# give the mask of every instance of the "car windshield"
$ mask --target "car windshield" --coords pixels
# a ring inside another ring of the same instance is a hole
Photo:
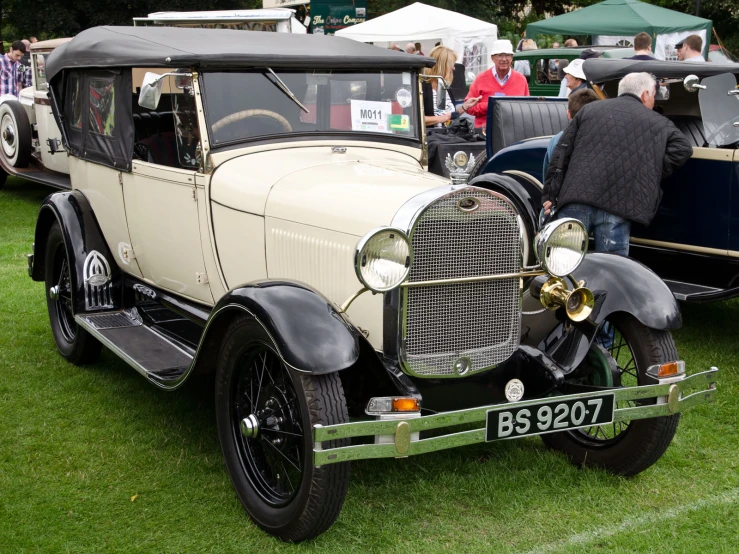
[[[699,91],[699,101],[706,140],[709,146],[729,146],[739,142],[739,95],[730,93],[731,91],[737,93],[736,80],[733,74],[726,73],[703,79],[700,84],[706,88]]]
[[[211,140],[214,147],[275,135],[302,134],[307,132],[392,135],[417,140],[419,136],[417,86],[411,72],[278,71],[260,70],[251,72],[223,72],[202,74],[202,85],[204,101]]]

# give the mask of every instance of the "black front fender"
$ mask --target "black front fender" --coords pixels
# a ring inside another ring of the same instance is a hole
[[[207,333],[223,330],[223,325],[218,323],[231,319],[226,316],[244,312],[255,318],[271,336],[283,360],[296,370],[316,374],[327,374],[345,369],[353,365],[360,357],[360,344],[367,339],[344,316],[335,305],[319,293],[301,283],[289,281],[262,281],[236,288],[220,299],[209,320]]]
[[[617,313],[629,313],[647,327],[662,330],[675,329],[681,327],[681,316],[678,304],[668,287],[661,279],[645,266],[631,259],[611,254],[595,253],[584,256],[583,262],[572,275],[577,281],[585,281],[585,285],[594,295],[594,309],[587,319],[579,323],[568,321],[561,307],[554,318],[551,313],[526,317],[524,323],[530,329],[530,337],[544,337],[538,345],[568,373],[582,362],[596,336],[599,326],[611,315]],[[567,284],[572,289],[572,283]]]

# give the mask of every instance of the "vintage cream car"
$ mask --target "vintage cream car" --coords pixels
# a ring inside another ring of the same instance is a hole
[[[38,42],[31,45],[31,62],[32,86],[23,89],[18,98],[8,95],[0,97],[0,189],[4,186],[8,174],[43,183],[61,189],[71,189],[67,159],[67,153],[62,146],[61,133],[51,111],[51,105],[45,73],[45,60],[54,49],[70,40],[66,38]]]
[[[541,434],[548,446],[565,452],[577,464],[594,464],[628,476],[646,469],[664,453],[676,431],[680,410],[715,397],[716,368],[688,377],[669,332],[680,324],[680,312],[668,288],[645,267],[622,257],[585,253],[587,238],[575,219],[548,224],[534,239],[524,225],[515,180],[487,175],[480,188],[466,185],[464,172],[473,162],[456,157],[452,182],[424,171],[424,135],[418,71],[434,61],[337,38],[216,30],[103,27],[84,31],[45,60],[52,104],[67,152],[72,191],[51,194],[41,206],[28,272],[45,286],[51,329],[60,353],[72,363],[90,363],[105,345],[160,389],[175,390],[194,374],[214,373],[218,432],[227,468],[240,501],[256,524],[285,541],[301,541],[327,530],[339,515],[349,484],[349,461],[383,457],[403,457],[479,442]]]

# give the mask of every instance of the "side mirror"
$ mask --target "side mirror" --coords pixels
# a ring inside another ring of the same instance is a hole
[[[665,101],[669,100],[670,96],[670,91],[668,85],[659,85],[656,92],[655,99],[657,101]]]
[[[139,106],[152,110],[157,109],[161,97],[164,81],[164,77],[169,74],[161,75],[156,73],[148,72],[145,75],[142,85],[138,101]]]
[[[147,72],[144,77],[140,93],[138,102],[140,106],[148,109],[155,110],[158,106],[161,96],[165,77],[171,76],[175,76],[175,86],[179,89],[184,90],[192,86],[192,73],[178,72],[159,74],[151,72]],[[189,95],[193,95],[192,88]]]
[[[699,78],[695,75],[690,75],[684,78],[683,84],[685,89],[689,92],[696,92],[699,90],[704,90],[707,88],[703,85],[699,84],[700,82]]]

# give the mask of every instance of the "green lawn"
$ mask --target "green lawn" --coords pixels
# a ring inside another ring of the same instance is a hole
[[[409,459],[359,462],[353,465],[351,484],[344,509],[335,526],[316,540],[296,546],[283,544],[251,525],[232,489],[217,442],[212,379],[201,378],[175,393],[160,392],[106,350],[96,365],[82,369],[66,363],[56,352],[49,327],[42,285],[27,278],[25,255],[30,251],[38,206],[51,189],[10,178],[0,198],[0,552],[318,552],[539,552],[735,552],[739,550],[739,417],[737,412],[739,341],[739,302],[683,307],[685,328],[676,333],[677,346],[691,373],[716,365],[721,368],[718,402],[685,413],[672,446],[658,464],[635,478],[622,479],[597,470],[579,470],[546,449],[538,438],[473,446]]]

